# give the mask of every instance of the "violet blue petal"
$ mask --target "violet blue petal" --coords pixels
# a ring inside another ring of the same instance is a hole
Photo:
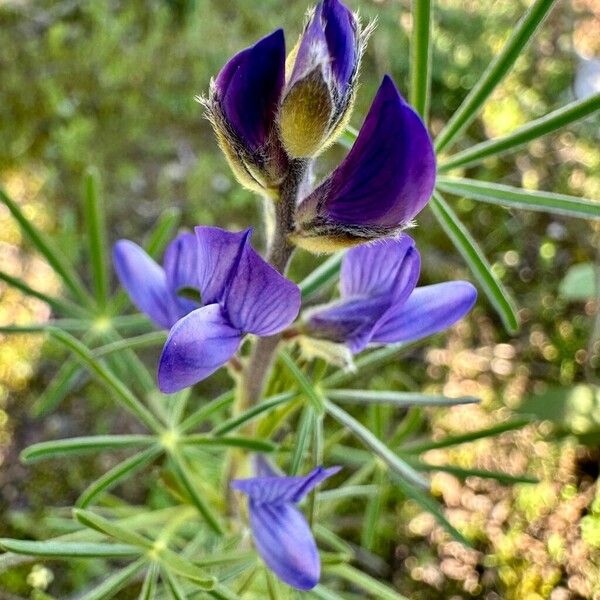
[[[340,467],[325,468],[320,466],[316,468],[307,475],[289,477],[272,475],[231,481],[231,487],[244,493],[256,504],[264,504],[297,503],[316,486],[321,482],[339,471]]]
[[[212,304],[195,310],[181,319],[172,327],[160,357],[158,371],[158,382],[160,390],[165,393],[174,393],[192,385],[206,378],[226,363],[237,350],[242,338],[241,332],[233,327],[225,317],[219,305]]]
[[[285,44],[283,30],[279,29],[260,40],[254,45],[236,54],[223,68],[217,77],[215,83],[218,98],[225,117],[234,131],[251,150],[257,150],[265,143],[272,128],[284,82],[285,68]]]
[[[113,260],[116,272],[120,282],[137,308],[144,313],[161,328],[169,329],[179,317],[179,308],[175,298],[168,287],[164,270],[138,245],[128,240],[120,240],[113,246]]]
[[[365,295],[372,296],[393,294],[394,299],[398,301],[402,297],[406,298],[415,287],[420,273],[420,258],[413,239],[406,234],[402,234],[399,238],[385,239],[369,244],[360,245],[349,250],[344,256],[340,276],[340,290],[343,297],[360,296]]]
[[[250,245],[248,234],[229,282],[223,301],[223,307],[232,325],[244,332],[262,336],[272,335],[284,329],[295,319],[299,312],[301,299],[298,286],[284,277],[256,253]]]
[[[299,590],[310,590],[316,586],[320,578],[320,560],[316,543],[305,517],[290,503],[274,504],[258,504],[252,500],[249,504],[250,524],[256,549],[265,563],[282,581]]]
[[[197,302],[177,294],[180,290],[188,288],[199,289],[198,280],[198,270],[197,249],[198,245],[196,237],[193,233],[183,233],[176,238],[167,246],[164,257],[163,263],[168,285],[173,294],[177,296],[177,300],[181,310],[180,317],[199,307]]]
[[[203,303],[208,304],[219,302],[223,299],[233,273],[237,268],[238,261],[251,230],[234,233],[215,227],[197,226],[195,232],[197,243],[197,264],[198,268],[197,279]]]
[[[356,68],[357,57],[357,43],[356,38],[357,32],[356,21],[350,10],[338,0],[323,0],[322,14],[325,22],[325,33],[332,62],[331,66],[333,73],[341,92],[345,92]]]
[[[305,325],[307,334],[339,343],[345,343],[354,354],[363,350],[370,341],[374,329],[378,321],[392,305],[393,299],[388,293],[380,296],[351,298],[330,304],[323,307],[317,307],[305,317]]]
[[[323,25],[322,8],[322,3],[319,3],[316,7],[313,15],[304,32],[299,45],[291,75],[287,87],[290,88],[299,80],[306,76],[316,68],[320,66],[324,71],[325,80],[329,80],[330,65],[331,59],[330,59],[326,35]]]
[[[413,341],[441,331],[449,327],[468,313],[476,301],[477,293],[475,288],[470,283],[463,281],[452,281],[423,287],[416,288],[404,304],[395,309],[391,308],[383,319],[377,324],[371,341],[377,343],[389,343]]]
[[[306,201],[310,204],[319,198],[325,197],[323,216],[333,222],[358,226],[376,226],[393,228],[407,225],[424,206],[430,198],[435,182],[435,156],[429,135],[420,117],[403,99],[389,76],[385,76],[353,147],[345,159],[325,182],[314,191]]]

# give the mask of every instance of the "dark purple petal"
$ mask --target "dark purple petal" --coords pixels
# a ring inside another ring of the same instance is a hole
[[[424,206],[430,198],[435,180],[435,157],[432,144],[426,128],[417,113],[403,100],[390,77],[385,76],[353,148],[336,170],[304,202],[308,206],[319,205],[320,216],[331,222],[351,226],[395,228],[407,225]]]
[[[370,340],[374,329],[380,319],[392,304],[392,298],[389,294],[370,298],[352,298],[321,307],[317,307],[306,315],[305,321],[306,333],[310,336],[328,340],[339,343],[345,343],[353,353],[358,353],[366,347]]]
[[[178,302],[181,309],[181,317],[199,307],[197,303],[189,299],[177,295],[180,290],[187,288],[199,289],[198,280],[198,264],[197,251],[198,245],[195,234],[190,233],[183,233],[176,238],[167,246],[163,262],[167,283],[173,294],[177,296]]]
[[[134,305],[162,328],[169,329],[179,317],[179,308],[175,298],[168,287],[164,270],[138,245],[128,240],[118,240],[113,249],[113,260],[116,272],[120,282],[127,292]]]
[[[275,334],[289,325],[296,317],[299,311],[301,301],[299,287],[284,277],[256,253],[249,243],[249,237],[246,237],[245,244],[233,272],[223,302],[223,306],[232,325],[247,333],[263,336]]]
[[[341,92],[345,92],[355,70],[358,57],[357,52],[357,26],[356,19],[348,8],[338,0],[324,0],[322,12],[325,23],[325,33],[331,59],[331,66],[333,73]]]
[[[299,476],[289,477],[272,475],[232,481],[231,487],[244,493],[256,504],[264,504],[297,503],[309,492],[321,482],[339,471],[341,467],[334,467],[328,468],[318,467],[306,476]]]
[[[441,331],[449,327],[469,312],[476,300],[477,294],[476,290],[470,283],[463,281],[453,281],[422,287],[416,288],[406,302],[395,310],[391,308],[386,315],[377,326],[373,334],[372,341],[376,343],[389,343],[413,341]]]
[[[342,297],[390,295],[397,301],[402,297],[406,298],[414,288],[418,280],[420,269],[420,258],[413,239],[404,233],[398,238],[386,239],[352,248],[346,254],[343,259],[340,277],[340,288]]]
[[[218,98],[226,119],[234,131],[251,150],[257,150],[266,142],[274,122],[284,81],[285,63],[285,44],[283,30],[279,29],[259,41],[254,45],[238,53],[226,64],[217,77],[215,83]]]
[[[192,385],[206,378],[226,363],[236,351],[241,341],[242,335],[240,331],[232,327],[216,303],[195,310],[175,323],[169,334],[160,358],[158,370],[158,381],[160,390],[165,393],[174,393]]]
[[[198,286],[201,292],[203,304],[210,304],[221,301],[224,296],[234,269],[239,261],[239,257],[250,234],[250,230],[232,233],[216,227],[198,226],[195,230],[197,244]]]
[[[320,561],[317,547],[308,523],[302,514],[292,504],[257,504],[251,500],[249,508],[250,516],[250,524],[256,549],[266,564],[282,581],[299,590],[309,590],[316,586],[320,578]]]

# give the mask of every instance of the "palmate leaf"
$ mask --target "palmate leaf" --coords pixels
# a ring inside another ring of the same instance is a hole
[[[600,110],[600,92],[587,98],[572,102],[538,119],[532,121],[517,129],[508,135],[486,141],[472,146],[465,150],[452,155],[438,166],[438,172],[443,173],[453,169],[474,165],[489,157],[498,155],[516,150],[522,145],[531,141],[591,115]]]
[[[514,301],[493,271],[478,245],[464,225],[460,221],[458,217],[439,194],[435,191],[430,205],[433,212],[442,227],[462,256],[476,278],[491,303],[498,313],[507,332],[513,334],[518,331],[519,324]]]
[[[431,77],[431,56],[432,52],[431,43],[432,21],[432,0],[412,0],[412,28],[410,48],[410,102],[426,123],[428,118]]]
[[[451,194],[501,206],[545,212],[560,215],[590,219],[600,219],[600,201],[541,191],[531,191],[505,185],[462,178],[437,177],[437,189]]]
[[[451,143],[476,117],[481,107],[512,67],[523,50],[528,44],[554,4],[554,0],[535,0],[513,31],[501,51],[496,56],[463,101],[435,140],[435,148],[438,153]]]

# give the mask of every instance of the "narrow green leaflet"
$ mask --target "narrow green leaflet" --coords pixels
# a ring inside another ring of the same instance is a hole
[[[539,479],[535,477],[527,475],[515,476],[501,472],[484,470],[485,469],[465,468],[452,465],[435,465],[413,460],[408,461],[418,470],[422,471],[433,472],[437,471],[446,472],[456,476],[461,479],[471,477],[475,477],[493,479],[502,484],[510,485],[524,483],[528,483],[532,484],[539,483]]]
[[[338,277],[340,270],[344,252],[342,251],[334,254],[329,257],[314,270],[303,280],[298,284],[303,298],[306,298],[317,292],[334,281]]]
[[[443,396],[434,396],[410,392],[380,391],[348,389],[329,389],[325,392],[328,399],[344,403],[355,404],[384,404],[392,406],[404,407],[416,405],[427,406],[449,406],[478,403],[480,399],[473,397],[465,397],[451,398]]]
[[[374,486],[377,491],[369,496],[365,512],[364,519],[361,530],[361,546],[372,551],[376,542],[382,507],[384,504],[384,497],[386,493],[385,471],[379,466],[376,469],[374,477]]]
[[[51,335],[73,352],[76,356],[97,378],[113,395],[116,400],[125,408],[138,418],[153,431],[161,431],[161,426],[154,416],[112,372],[103,364],[95,358],[92,351],[71,335],[58,329],[52,329]]]
[[[496,87],[508,72],[531,40],[536,30],[544,20],[554,3],[554,0],[535,0],[513,31],[500,53],[498,53],[450,119],[435,141],[435,148],[438,153],[447,146],[473,121],[481,107]]]
[[[158,581],[159,568],[157,563],[152,563],[148,569],[139,595],[138,600],[154,600]]]
[[[444,448],[493,436],[509,431],[520,429],[531,423],[531,418],[526,417],[509,421],[484,429],[459,435],[448,436],[440,440],[421,443],[403,447],[402,453],[419,454],[434,449]]]
[[[161,572],[163,581],[170,594],[171,600],[187,600],[188,597],[181,583],[170,573],[169,569],[163,568]]]
[[[118,449],[143,446],[156,442],[156,438],[152,436],[142,435],[97,435],[99,436],[78,437],[38,443],[30,446],[22,451],[20,456],[21,460],[27,463],[31,463],[37,461],[72,454],[79,454],[89,452],[96,452],[108,449]]]
[[[255,419],[259,416],[268,412],[283,404],[292,401],[299,393],[295,391],[281,393],[269,398],[258,404],[236,417],[233,417],[223,422],[213,429],[213,433],[216,437],[230,432]]]
[[[311,435],[315,424],[312,407],[310,405],[305,407],[301,414],[299,425],[298,424],[295,444],[291,459],[289,471],[289,475],[293,476],[298,474],[310,442]]]
[[[68,301],[49,296],[42,292],[33,289],[24,281],[20,278],[14,277],[0,270],[0,280],[17,289],[26,295],[39,299],[49,305],[55,312],[68,316],[85,318],[88,316],[86,311],[82,309],[78,306]]]
[[[81,508],[85,508],[90,504],[101,494],[111,489],[117,485],[122,481],[132,476],[144,468],[163,452],[162,446],[156,445],[138,453],[117,465],[108,471],[102,476],[87,487],[77,500],[76,505]]]
[[[407,462],[400,458],[370,431],[359,422],[346,412],[329,401],[325,401],[326,412],[342,425],[351,431],[353,435],[380,458],[394,471],[401,477],[423,488],[428,489],[429,483],[411,466]]]
[[[86,510],[75,508],[73,511],[73,517],[83,525],[115,539],[120,542],[138,547],[145,550],[151,550],[153,547],[153,542],[145,537],[133,531],[133,529],[124,527],[115,521],[106,519],[96,514]]]
[[[90,329],[92,323],[88,320],[69,318],[63,318],[59,319],[53,319],[44,323],[33,323],[26,325],[8,325],[0,326],[0,333],[9,335],[12,334],[37,333],[43,333],[54,327],[62,329],[71,332],[84,332]]]
[[[410,99],[411,103],[424,120],[428,119],[430,89],[431,81],[431,56],[432,0],[412,0],[412,30],[410,48]]]
[[[28,541],[13,539],[0,539],[0,547],[10,552],[32,556],[67,558],[71,557],[90,558],[117,558],[135,556],[140,555],[140,548],[127,544],[118,544],[83,542],[62,542],[53,540],[47,541]]]
[[[234,390],[229,390],[202,406],[190,415],[180,424],[179,429],[182,431],[188,431],[210,418],[214,414],[231,404],[235,398]]]
[[[532,121],[505,136],[485,141],[453,155],[438,166],[438,172],[443,173],[453,169],[477,164],[486,158],[515,150],[524,144],[572,123],[585,118],[600,110],[600,92],[589,97],[569,103],[565,106],[538,119]]]
[[[97,303],[102,309],[106,306],[109,290],[108,284],[109,280],[109,262],[107,256],[106,212],[100,191],[100,177],[97,169],[91,168],[85,173],[84,182],[83,204],[87,234],[88,250],[91,264],[91,268],[94,291]]]
[[[32,244],[44,257],[50,265],[62,279],[68,289],[72,292],[75,297],[87,307],[91,307],[91,299],[89,295],[76,272],[65,256],[52,244],[45,234],[37,230],[30,221],[23,213],[17,203],[15,202],[0,188],[0,200],[8,209],[19,225],[25,236]]]
[[[193,504],[198,510],[212,530],[219,535],[223,534],[223,528],[213,511],[199,492],[195,483],[190,476],[191,470],[186,463],[185,458],[177,452],[172,452],[171,456],[175,470],[177,476]]]
[[[93,590],[79,597],[79,600],[105,600],[112,598],[132,580],[133,580],[146,564],[146,560],[143,558],[116,572],[103,581],[100,585]]]
[[[466,546],[472,547],[472,545],[448,520],[444,514],[442,506],[430,495],[424,492],[420,489],[412,485],[407,481],[400,477],[396,476],[393,479],[395,483],[406,496],[416,502],[424,510],[432,514],[438,522],[452,537]]]
[[[567,216],[591,219],[600,219],[600,201],[575,197],[567,195],[541,191],[531,191],[500,184],[459,178],[438,177],[437,188],[451,194],[502,206],[538,211]]]
[[[347,564],[325,565],[326,573],[337,576],[357,586],[378,600],[409,600],[391,588],[375,579],[369,575]]]
[[[507,332],[513,334],[517,332],[519,328],[518,318],[514,302],[496,275],[476,242],[466,228],[460,221],[455,213],[438,193],[434,192],[430,205],[433,212],[442,227],[466,262],[499,315]]]
[[[94,350],[94,356],[100,357],[126,350],[138,349],[162,345],[166,340],[166,333],[161,331],[155,331],[124,339],[117,339],[116,341],[109,343]]]
[[[317,414],[323,414],[324,410],[324,402],[322,396],[314,387],[306,376],[300,369],[296,363],[288,353],[283,350],[279,352],[278,357],[280,360],[286,367],[298,384],[301,390],[308,398]]]
[[[260,452],[271,452],[277,449],[277,445],[269,440],[244,437],[225,436],[219,437],[212,437],[202,434],[185,436],[181,438],[181,443],[185,445],[191,445],[213,447],[232,447],[243,448],[251,451]]]

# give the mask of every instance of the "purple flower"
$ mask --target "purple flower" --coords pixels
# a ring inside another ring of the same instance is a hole
[[[476,301],[476,290],[469,282],[455,281],[415,288],[420,273],[420,257],[413,240],[408,235],[404,234],[398,238],[385,240],[351,249],[343,259],[340,280],[340,300],[325,306],[316,307],[305,316],[304,331],[307,335],[345,344],[355,353],[360,352],[370,343],[383,344],[412,341],[446,329],[466,314]]]
[[[237,350],[245,334],[250,333],[259,336],[268,336],[280,332],[296,318],[300,305],[300,292],[297,286],[280,274],[254,251],[250,244],[251,229],[236,234],[212,227],[196,227],[196,276],[195,283],[200,293],[203,306],[195,308],[173,324],[160,358],[158,373],[159,388],[166,393],[176,392],[204,379],[226,363]]]
[[[308,493],[321,482],[339,471],[341,467],[324,468],[320,466],[304,477],[292,477],[278,476],[264,460],[259,460],[258,467],[259,477],[232,481],[231,487],[246,494],[249,500],[250,525],[256,549],[266,564],[282,581],[299,590],[309,590],[316,586],[320,578],[320,560],[316,544],[307,521],[295,505]]]
[[[434,150],[426,128],[418,114],[404,101],[390,77],[385,76],[353,147],[345,159],[299,206],[293,242],[312,251],[325,252],[383,237],[393,237],[408,225],[429,200],[434,187],[436,170]]]
[[[285,44],[283,30],[279,29],[259,41],[254,45],[236,54],[223,68],[211,85],[208,99],[203,100],[220,145],[235,175],[243,185],[260,193],[270,193],[280,182],[287,167],[287,158],[279,141],[276,128],[276,117],[284,84],[285,70]]]
[[[113,260],[119,281],[128,293],[135,306],[144,313],[161,328],[168,329],[178,320],[199,306],[198,302],[188,299],[184,295],[188,290],[197,288],[197,241],[192,233],[184,233],[173,240],[167,247],[164,258],[164,267],[160,267],[140,246],[128,240],[118,240],[113,249]]]
[[[349,118],[354,97],[356,80],[363,51],[370,28],[363,31],[356,16],[338,0],[325,0],[317,5],[310,16],[301,38],[289,55],[290,75],[285,90],[279,117],[279,124],[283,143],[290,156],[301,157],[314,156],[341,133]]]

